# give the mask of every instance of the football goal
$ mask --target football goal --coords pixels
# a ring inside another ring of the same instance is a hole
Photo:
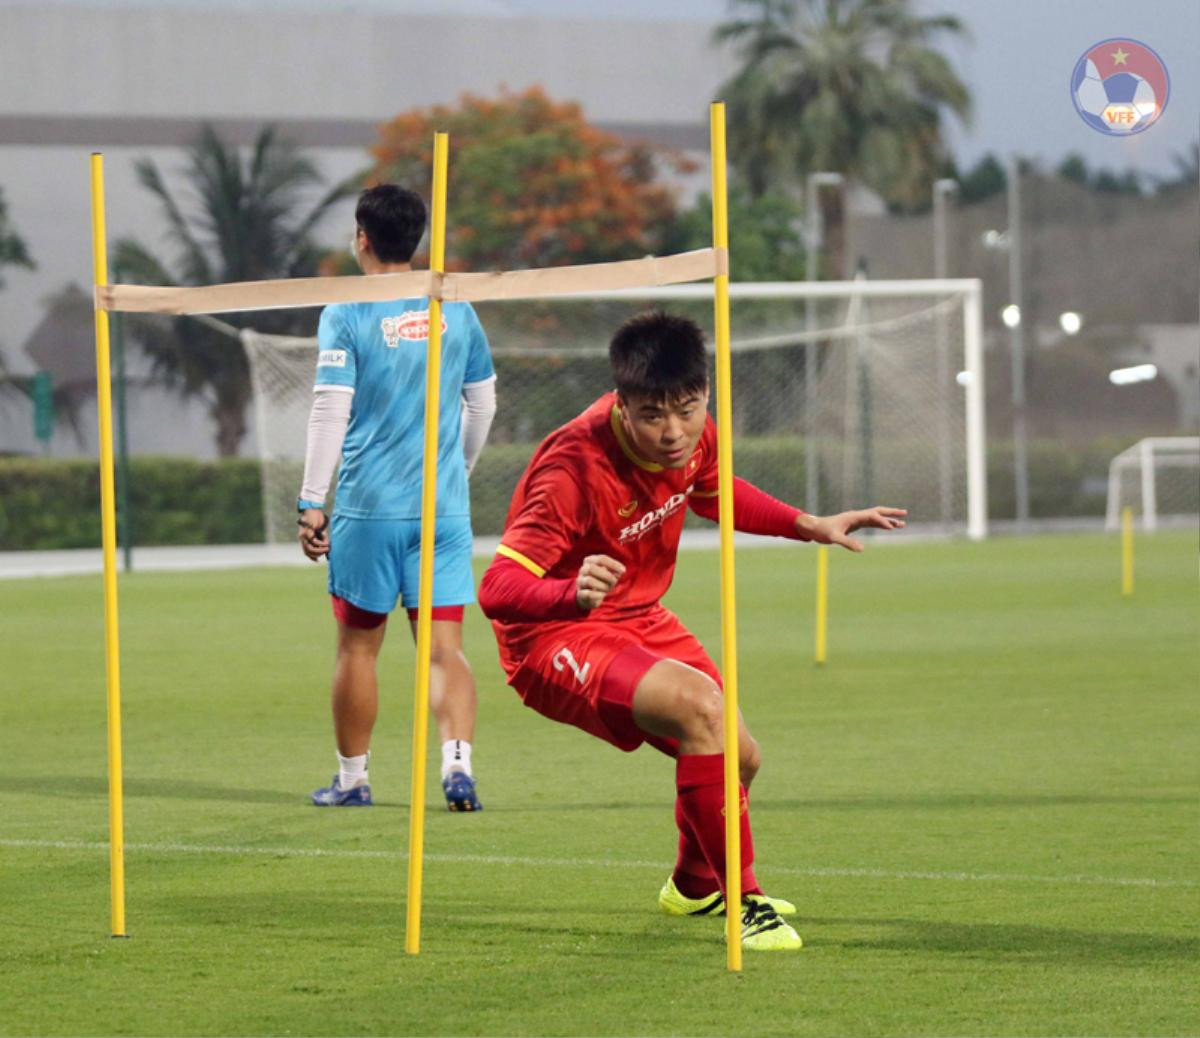
[[[1108,481],[1106,528],[1113,531],[1120,525],[1122,510],[1129,507],[1140,520],[1142,529],[1151,532],[1157,529],[1161,520],[1200,519],[1200,437],[1154,437],[1144,439],[1118,454],[1110,463]]]
[[[909,531],[984,538],[987,531],[980,286],[976,280],[862,281],[731,284],[734,471],[774,494],[811,512],[828,513],[877,503],[909,508]],[[645,309],[666,308],[696,319],[712,342],[712,288],[706,285],[679,285],[654,289],[622,290],[541,300],[481,303],[476,306],[492,347],[497,373],[498,411],[488,443],[471,478],[472,517],[476,535],[498,535],[517,480],[539,441],[610,388],[606,345],[617,325]],[[262,467],[266,540],[274,542],[294,539],[295,500],[300,486],[317,342],[243,332],[254,385],[257,437]]]

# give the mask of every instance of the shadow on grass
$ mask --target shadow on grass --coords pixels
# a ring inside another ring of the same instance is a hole
[[[550,812],[631,811],[646,810],[668,812],[672,811],[672,796],[668,789],[659,800],[590,802],[563,800],[532,801],[523,796],[519,802],[511,805],[504,809],[513,814],[542,814]]]
[[[407,906],[401,889],[395,897],[381,897],[374,893],[348,893],[344,887],[334,896],[323,887],[288,890],[175,894],[155,899],[154,913],[185,926],[234,927],[239,933],[272,931],[280,935],[301,935],[324,940],[327,933],[343,935],[350,944],[359,944],[366,938],[403,942]],[[640,947],[677,946],[682,938],[720,940],[720,928],[691,926],[665,926],[642,904],[563,911],[561,907],[515,901],[499,909],[491,901],[425,895],[421,917],[431,933],[470,933],[471,945],[505,947],[527,935],[532,941],[557,940],[574,945],[582,940],[598,942],[593,950],[602,951],[607,942],[632,941],[631,952]]]
[[[755,813],[812,809],[861,810],[957,810],[987,808],[1041,808],[1112,805],[1195,804],[1195,797],[1183,794],[1121,795],[1099,793],[1066,794],[944,793],[933,792],[919,795],[865,797],[855,796],[802,799],[752,798],[752,808]]]
[[[857,918],[807,917],[797,925],[811,948],[839,948],[843,953],[868,952],[918,953],[926,964],[932,956],[1054,965],[1099,964],[1130,968],[1195,962],[1200,956],[1200,938],[1170,934],[1115,932],[1009,923],[963,923],[911,918]],[[548,942],[574,955],[645,957],[719,945],[722,933],[719,925],[678,925],[648,924],[643,906],[606,909],[581,908],[578,912],[511,904],[500,910],[481,902],[426,898],[423,916],[430,933],[444,934],[469,927],[472,945],[481,950],[511,947],[527,940],[545,952]],[[368,894],[331,896],[323,889],[177,895],[158,901],[155,912],[189,926],[235,927],[241,932],[268,933],[326,940],[329,934],[354,933],[351,943],[367,939],[402,943],[405,918],[404,897],[384,898]],[[822,927],[850,935],[821,934]]]
[[[151,780],[126,777],[122,786],[127,798],[154,798],[229,801],[310,807],[308,788],[286,791],[276,789],[227,786],[181,778]],[[648,808],[669,810],[669,799],[659,803],[620,801],[585,803],[556,801],[530,802],[525,796],[515,803],[487,800],[484,792],[486,812],[490,814],[505,813],[515,815],[562,811],[624,811]],[[80,776],[58,775],[40,778],[36,785],[36,795],[69,798],[108,797],[107,776]],[[439,814],[446,813],[439,786],[431,783],[426,811]],[[372,807],[387,810],[409,810],[409,800],[377,799]],[[16,789],[25,784],[24,778],[0,774],[0,786]]]
[[[807,917],[799,928],[808,939],[813,924],[840,928],[853,927],[874,930],[874,936],[825,940],[818,937],[813,943],[852,949],[950,954],[991,959],[1034,960],[1049,963],[1106,963],[1116,966],[1140,966],[1168,961],[1195,962],[1200,956],[1200,938],[1167,934],[1108,932],[1017,924],[983,923],[972,924],[907,918],[884,919]]]
[[[262,788],[239,788],[222,786],[185,779],[153,780],[126,778],[123,783],[125,797],[167,798],[232,801],[277,804],[307,803],[308,791],[289,792]],[[108,782],[106,776],[80,776],[58,775],[39,778],[35,789],[39,796],[52,795],[66,798],[87,797],[108,797]],[[10,776],[0,776],[0,784],[17,788],[26,781]]]

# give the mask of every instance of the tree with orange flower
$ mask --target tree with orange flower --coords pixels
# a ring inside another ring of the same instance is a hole
[[[660,169],[683,172],[689,167],[680,156],[623,140],[588,123],[578,103],[553,101],[539,86],[517,93],[504,91],[494,100],[467,94],[456,104],[407,111],[381,127],[379,143],[373,148],[373,181],[395,181],[423,191],[429,178],[434,130],[449,132],[451,147],[448,209],[454,215],[447,228],[448,265],[453,269],[513,269],[632,258],[658,251],[675,209],[675,190],[658,178]]]

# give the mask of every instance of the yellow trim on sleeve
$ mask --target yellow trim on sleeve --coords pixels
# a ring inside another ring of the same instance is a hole
[[[715,498],[719,496],[719,490],[715,490],[710,492],[693,491],[691,496],[703,498]]]
[[[506,557],[518,563],[538,577],[541,578],[545,576],[546,570],[523,554],[503,544],[499,544],[495,554]]]

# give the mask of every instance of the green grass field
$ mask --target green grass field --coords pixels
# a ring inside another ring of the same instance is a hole
[[[1195,1034],[1200,1031],[1200,695],[1197,541],[1194,532],[1139,540],[1137,595],[1120,597],[1116,540],[1097,536],[883,547],[831,557],[829,664],[812,665],[814,551],[800,547],[741,552],[738,560],[742,706],[766,761],[751,796],[760,874],[767,889],[800,902],[801,953],[747,956],[740,976],[726,972],[721,922],[660,917],[654,898],[674,859],[672,765],[648,749],[629,756],[528,712],[502,683],[489,628],[474,610],[466,636],[482,694],[476,760],[486,811],[471,817],[443,812],[431,755],[422,954],[403,953],[413,650],[399,629],[384,654],[382,707],[372,763],[375,809],[318,812],[306,797],[334,771],[327,698],[333,632],[319,569],[135,575],[121,582],[129,941],[109,939],[102,615],[99,578],[2,582],[0,733],[0,1034],[1007,1035]],[[684,553],[669,603],[719,655],[716,554]]]

